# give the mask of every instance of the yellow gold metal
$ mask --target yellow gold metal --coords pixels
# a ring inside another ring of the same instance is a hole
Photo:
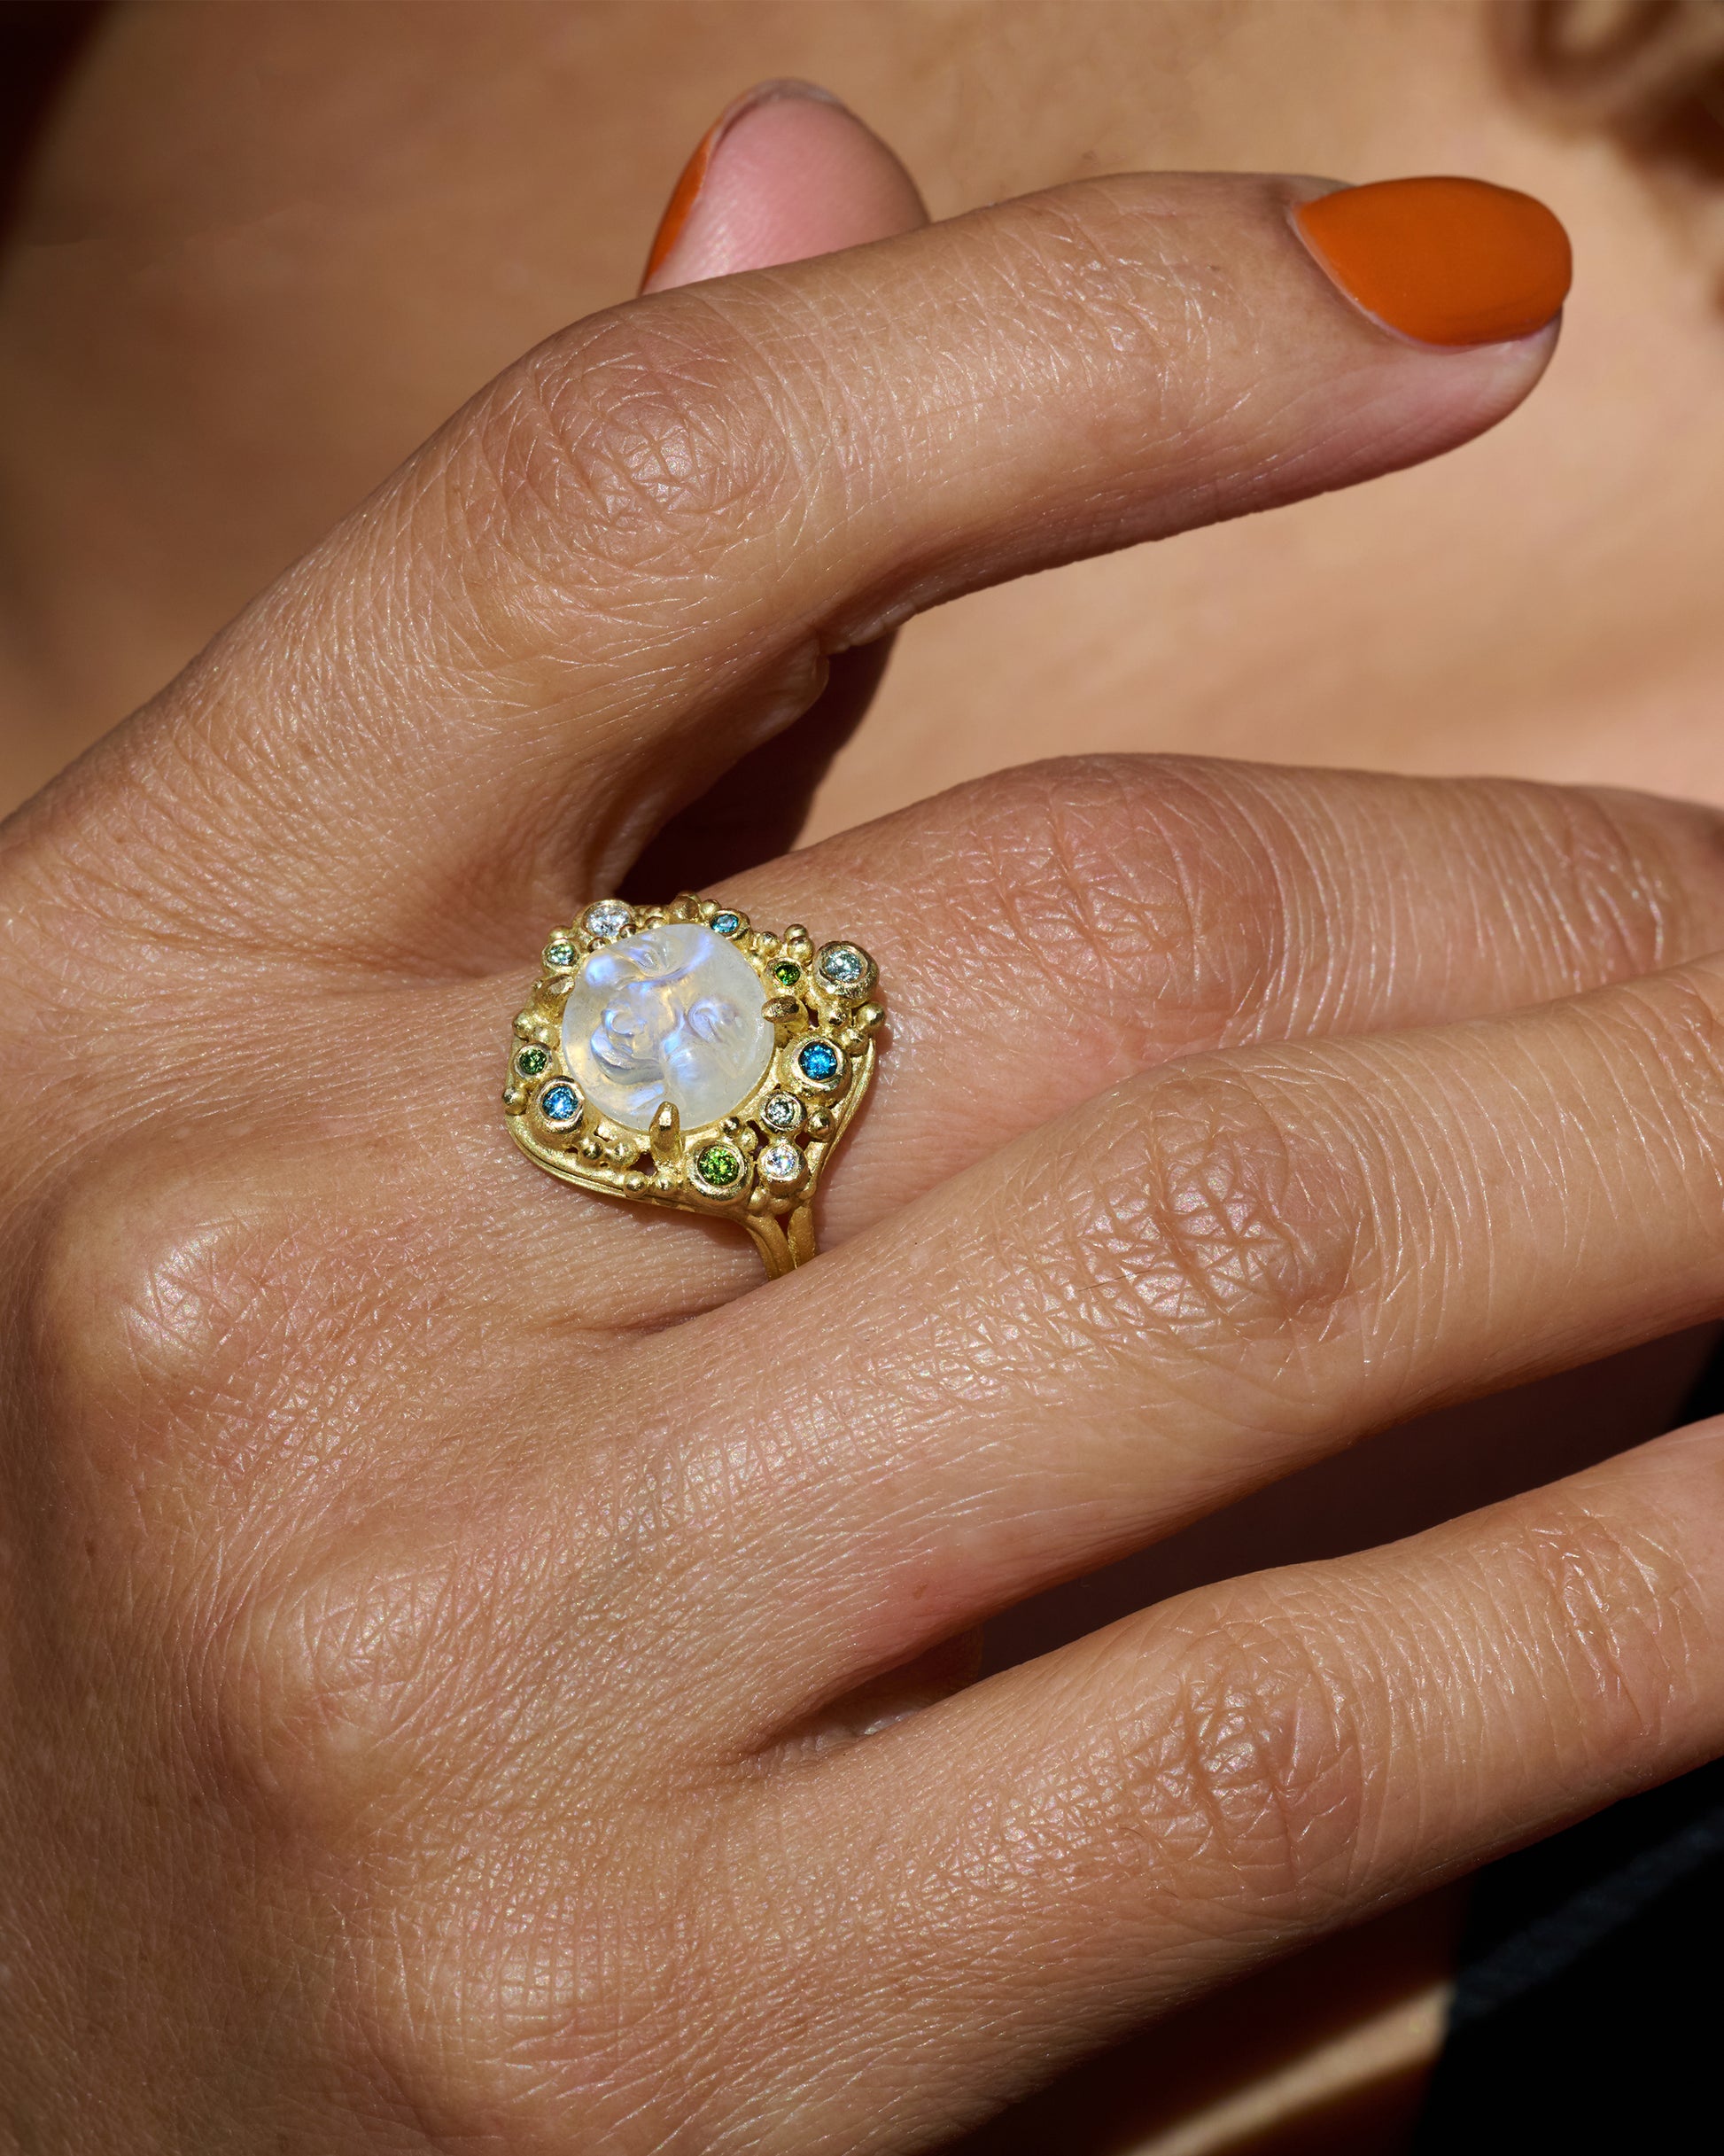
[[[719,922],[718,933],[747,958],[762,981],[764,1016],[773,1028],[774,1047],[765,1071],[748,1096],[717,1123],[685,1129],[674,1103],[663,1102],[645,1132],[625,1127],[598,1113],[571,1078],[562,1049],[563,1008],[587,956],[616,938],[588,933],[586,909],[546,940],[540,977],[513,1024],[502,1104],[509,1135],[532,1161],[553,1176],[592,1193],[731,1220],[748,1231],[773,1279],[816,1255],[813,1203],[821,1173],[872,1082],[885,1009],[873,959],[850,941],[816,947],[804,925],[792,922],[780,935],[755,928],[735,908],[687,892],[667,905],[630,908],[627,934],[666,922]],[[798,1062],[799,1051],[816,1039],[836,1049],[840,1066],[830,1080],[808,1077]],[[778,1095],[788,1095],[800,1111],[790,1123],[771,1121],[765,1104]],[[829,979],[819,962],[839,950],[856,956],[836,969],[850,977]],[[554,1109],[571,1093],[575,1114],[547,1115],[546,1094]],[[775,1150],[794,1146],[801,1164]]]
[[[661,1168],[675,1164],[680,1144],[680,1125],[679,1111],[673,1103],[666,1101],[660,1107],[654,1118],[649,1132],[650,1149],[655,1161]]]

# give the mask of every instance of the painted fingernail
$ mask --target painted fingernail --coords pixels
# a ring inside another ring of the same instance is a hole
[[[701,140],[678,179],[654,238],[641,280],[642,290],[663,267],[688,222],[706,183],[714,156],[725,137],[743,116],[769,102],[796,97],[834,105],[840,102],[818,86],[792,79],[766,81],[751,88],[728,105]]]
[[[1296,207],[1292,221],[1310,252],[1339,288],[1367,314],[1407,337],[1438,346],[1472,346],[1526,337],[1547,325],[1558,314],[1572,284],[1572,253],[1566,231],[1553,213],[1534,197],[1472,178],[1441,176],[1405,178],[1339,190]]]

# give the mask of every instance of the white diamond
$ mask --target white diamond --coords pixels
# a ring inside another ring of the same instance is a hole
[[[625,934],[633,925],[633,910],[626,903],[614,899],[599,902],[589,907],[584,916],[583,924],[587,935],[596,941],[610,941]]]
[[[759,1171],[765,1179],[773,1182],[790,1183],[799,1179],[803,1170],[803,1157],[796,1147],[787,1143],[776,1143],[766,1148],[758,1157]]]
[[[783,1093],[775,1093],[768,1097],[760,1110],[762,1120],[773,1131],[795,1130],[803,1120],[804,1109],[801,1101],[793,1095]]]
[[[774,1030],[763,1014],[765,990],[752,966],[736,947],[700,924],[670,922],[611,943],[587,957],[572,984],[563,1022],[564,1063],[596,1111],[627,1128],[645,1132],[662,1102],[672,1101],[688,1130],[718,1122],[741,1105],[759,1082],[773,1055]]]

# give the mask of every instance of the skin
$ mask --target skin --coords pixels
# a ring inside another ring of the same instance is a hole
[[[1111,763],[1001,781],[728,886],[759,918],[826,908],[881,955],[900,1017],[885,1089],[836,1179],[824,1231],[834,1256],[743,1310],[747,1256],[693,1229],[572,1217],[473,1132],[470,1101],[546,921],[625,869],[647,829],[818,685],[818,652],[992,575],[1178,527],[1214,486],[1224,508],[1365,475],[1487,425],[1531,385],[1549,344],[1456,362],[1403,349],[1365,330],[1289,246],[1274,192],[1094,194],[871,259],[863,292],[810,284],[819,351],[887,323],[938,383],[996,382],[942,307],[920,329],[914,293],[975,293],[987,320],[1044,292],[1055,331],[1012,346],[1011,390],[967,462],[848,379],[858,453],[835,471],[816,416],[835,393],[799,361],[787,374],[791,469],[703,306],[651,330],[579,331],[514,377],[125,734],[12,829],[8,908],[28,990],[9,1060],[20,1099],[61,1081],[42,1061],[41,1016],[82,1008],[113,942],[187,948],[130,1021],[115,1079],[166,1105],[116,1159],[102,1125],[17,1166],[14,1292],[28,1300],[14,1393],[18,1518],[65,1492],[65,1518],[27,1547],[49,1620],[19,1614],[20,1722],[45,1732],[15,1849],[27,1965],[64,1964],[66,1990],[25,2003],[18,2131],[67,2133],[67,2146],[249,2146],[285,2110],[308,2147],[490,2135],[537,2146],[579,2115],[594,2145],[920,2146],[1082,2048],[1313,1932],[1715,1746],[1708,1453],[1668,1448],[1373,1561],[1353,1559],[1169,1606],[894,1732],[891,1712],[954,1680],[939,1643],[976,1618],[1431,1404],[1705,1315],[1718,1258],[1703,1221],[1673,1250],[1670,1220],[1700,1211],[1716,1117],[1706,1058],[1712,974],[1541,1020],[1316,1057],[1285,1046],[1506,1010],[1710,949],[1719,940],[1714,832],[1706,818],[1647,804]],[[380,995],[415,993],[461,1171],[375,1156],[375,1104],[353,1111]],[[211,1039],[269,1037],[284,1021],[307,1075],[263,1166],[202,1114]],[[687,1983],[640,1978],[639,2042],[586,2039],[558,1971],[602,1911],[624,1941],[620,1967],[665,1963],[656,1910],[703,1941]],[[969,1878],[1002,1758],[1038,1839],[1009,1936],[973,1889],[905,1929],[895,1874]],[[795,1452],[748,1467],[784,1327],[817,1335],[835,1305],[858,1312],[866,1382],[834,1363],[815,1387]],[[117,1960],[195,1911],[165,1972],[136,1990],[105,2085],[75,2090],[64,2041]],[[1002,911],[1051,940],[955,1016],[905,923],[948,920],[992,969]],[[687,1370],[757,1350],[765,1391],[733,1424],[687,1430]],[[581,1280],[587,1347],[571,1363],[567,1292],[528,1281],[512,1343],[495,1308],[524,1233]],[[569,1618],[570,1550],[615,1554],[618,1517],[651,1521],[613,1608]],[[1456,1673],[1482,1660],[1526,1673],[1549,1744],[1497,1727]],[[697,446],[667,494],[618,409],[582,409],[594,373],[649,389],[647,440]],[[874,1914],[812,1998],[795,1973],[796,1937],[829,1942],[856,1924],[857,1840],[880,1852]],[[960,1135],[933,1105],[1012,1040],[1009,1082]],[[537,1387],[500,1407],[498,1374],[539,1359],[584,1374],[553,1432]],[[620,470],[651,504],[633,550],[584,524]],[[1650,1128],[1669,1140],[1588,1195],[1598,1125]],[[582,1895],[583,1861],[618,1817],[639,1894]],[[1205,309],[1226,365],[1167,372],[1167,322]],[[789,507],[843,497],[833,536],[788,564],[776,536]],[[902,2115],[847,2094],[847,2046],[902,2075]],[[720,1533],[658,1480],[741,1475]],[[765,287],[742,339],[777,383],[783,307]],[[723,590],[718,613],[683,634],[679,560]],[[1075,294],[1060,262],[1075,230],[1107,266]],[[990,1369],[988,1398],[947,1399],[928,1372]],[[1074,353],[1093,355],[1098,401],[1053,393]],[[237,2002],[289,1981],[293,2005],[267,2028]],[[470,1934],[496,1923],[499,1867],[521,1897],[491,1952]],[[1301,1689],[1347,1708],[1348,1727],[1311,1733]],[[234,968],[274,953],[268,1018]],[[1609,1217],[1615,1239],[1588,1262],[1566,1224]],[[566,560],[613,580],[571,611]],[[1502,1758],[1485,1791],[1454,1789],[1459,1759]],[[1413,1286],[1502,1273],[1517,1295]],[[1314,448],[1301,385],[1340,413]],[[60,1820],[97,1813],[103,1847],[74,1847]],[[1267,432],[1230,433],[1247,378]],[[520,1759],[499,1759],[494,1719],[519,1718]],[[1384,1652],[1379,1602],[1417,1610]],[[1073,1055],[1075,981],[1097,1050]]]
[[[14,2027],[13,2135],[92,2147],[444,2146],[924,2148],[1118,2027],[1708,1752],[1724,1735],[1724,1433],[1705,1428],[1393,1549],[1202,1589],[932,1706],[926,1656],[970,1624],[1409,1412],[1694,1321],[1724,1287],[1717,1179],[1720,870],[1713,820],[1650,801],[1152,763],[1044,767],[920,808],[734,883],[756,917],[843,908],[903,998],[893,1083],[857,1138],[819,1265],[753,1295],[743,1250],[537,1184],[464,1109],[506,1031],[521,943],[630,855],[641,821],[819,688],[821,656],[971,580],[1357,475],[1487,425],[1534,385],[1553,339],[1441,355],[1393,341],[1340,301],[1288,230],[1298,182],[1172,178],[1095,183],[830,259],[670,293],[576,327],[510,370],[158,698],[8,826],[12,1571],[11,1920],[30,1984]],[[106,996],[117,950],[151,955],[66,1084],[62,1043]],[[867,358],[893,338],[917,393]],[[100,2012],[103,2065],[66,2035]]]
[[[759,78],[801,74],[834,90],[894,145],[937,216],[1108,169],[1276,169],[1356,180],[1417,171],[1480,173],[1552,202],[1576,236],[1579,271],[1560,362],[1534,405],[1465,455],[1371,489],[967,600],[904,639],[881,701],[819,806],[817,830],[835,830],[964,778],[1061,750],[1171,750],[1446,773],[1499,770],[1724,798],[1713,718],[1721,639],[1707,567],[1724,546],[1724,429],[1716,393],[1719,223],[1712,191],[1675,159],[1632,159],[1604,137],[1560,129],[1504,74],[1482,4],[1185,0],[1070,10],[1016,0],[882,0],[867,10],[749,0],[333,6],[120,7],[89,47],[37,155],[0,296],[0,674],[17,799],[151,693],[485,380],[540,338],[632,292],[674,175],[725,99]]]

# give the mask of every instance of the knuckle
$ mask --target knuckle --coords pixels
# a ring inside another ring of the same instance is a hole
[[[66,1545],[86,1553],[111,1622],[127,1632],[157,1626],[168,1639],[206,1624],[210,1607],[277,1550],[311,1539],[348,1483],[345,1464],[391,1377],[354,1344],[372,1321],[377,1288],[368,1238],[346,1212],[352,1188],[336,1197],[310,1184],[288,1153],[261,1164],[215,1136],[87,1155],[39,1213],[20,1343],[25,1373],[75,1532]]]
[[[36,1370],[64,1407],[88,1421],[107,1410],[128,1414],[140,1429],[219,1385],[221,1350],[235,1318],[252,1300],[257,1286],[257,1240],[245,1189],[230,1175],[210,1176],[182,1157],[89,1157],[59,1189],[43,1222],[33,1274],[29,1332]]]
[[[1299,1908],[1346,1895],[1372,1822],[1368,1725],[1373,1708],[1353,1672],[1339,1677],[1327,1634],[1293,1610],[1254,1608],[1238,1599],[1185,1615],[1177,1630],[1171,1676],[1118,1737],[1124,1831],[1137,1848],[1147,1843],[1173,1891],[1188,1897],[1194,1875],[1223,1883],[1220,1902]]]
[[[1697,1177],[1705,1176],[1714,1190],[1724,1181],[1724,1087],[1719,1074],[1724,1067],[1724,987],[1710,969],[1689,969],[1666,973],[1620,992],[1608,1008],[1617,1085],[1633,1094],[1635,1116],[1648,1132],[1661,1127],[1669,1158],[1691,1190]],[[1627,1070],[1619,1067],[1625,1024],[1630,1061]]]
[[[1704,1664],[1693,1585],[1686,1567],[1650,1528],[1629,1526],[1596,1509],[1577,1491],[1487,1558],[1487,1607],[1500,1611],[1509,1591],[1530,1681],[1548,1694],[1555,1685],[1569,1694],[1559,1726],[1577,1731],[1588,1750],[1605,1759],[1657,1739],[1672,1705],[1698,1685]]]
[[[700,1937],[701,1884],[668,1818],[649,1852],[612,1841],[602,1857],[582,1844],[600,1837],[570,1835],[554,1858],[515,1858],[507,1909],[500,1910],[496,1876],[481,1864],[447,1866],[439,1891],[353,1940],[343,2020],[354,2073],[384,2113],[437,2129],[433,2146],[547,2147],[562,2144],[571,2116],[582,2121],[582,2146],[643,2150],[715,2146],[734,2081],[736,1989],[723,1994],[705,1965],[722,1962]],[[757,1969],[740,1978],[743,1996],[760,1989]]]
[[[305,1233],[305,1214],[228,1153],[200,1149],[195,1142],[122,1156],[93,1155],[62,1185],[44,1218],[35,1269],[29,1327],[35,1368],[66,1418],[89,1431],[123,1428],[135,1450],[200,1419],[225,1423],[242,1419],[272,1361],[266,1350],[290,1341],[313,1354],[328,1339],[309,1303],[311,1267],[287,1263],[286,1253]]]
[[[1257,1006],[1286,967],[1290,909],[1304,860],[1289,825],[1237,768],[1222,779],[1203,761],[1179,758],[1099,755],[1047,761],[978,781],[951,824],[962,833],[959,861],[944,857],[937,899],[967,942],[1019,971],[1032,963],[1060,994],[1098,1000],[1123,1021],[1122,1044],[1138,1063],[1195,1037],[1222,1040],[1242,1030],[1241,1016]]]
[[[796,494],[798,434],[792,396],[756,340],[746,340],[714,307],[698,300],[601,315],[542,346],[505,374],[482,401],[462,443],[490,484],[463,490],[470,519],[484,517],[501,527],[469,534],[527,557],[535,573],[558,580],[596,564],[688,572],[697,561],[708,571],[726,541],[781,527]]]
[[[1284,1109],[1271,1088],[1246,1071],[1212,1067],[1164,1072],[1134,1085],[1092,1151],[1089,1203],[1070,1211],[1071,1267],[1110,1327],[1152,1328],[1161,1348],[1177,1343],[1199,1354],[1267,1349],[1282,1376],[1289,1361],[1355,1314],[1366,1286],[1366,1245],[1374,1209],[1362,1148],[1332,1146]]]
[[[445,1572],[417,1560],[391,1563],[377,1560],[250,1582],[202,1622],[183,1690],[192,1746],[227,1799],[291,1831],[337,1841],[372,1809],[421,1786],[423,1763],[410,1760],[415,1732],[425,1725],[450,1728],[459,1721],[458,1705],[439,1695],[464,1682],[484,1644],[473,1597]],[[450,1649],[454,1631],[461,1631],[461,1654]]]
[[[1525,889],[1528,921],[1542,900],[1573,987],[1586,987],[1601,979],[1632,977],[1714,947],[1724,938],[1724,815],[1709,809],[1621,791],[1496,784],[1490,790],[1508,816],[1512,841],[1509,878]]]

